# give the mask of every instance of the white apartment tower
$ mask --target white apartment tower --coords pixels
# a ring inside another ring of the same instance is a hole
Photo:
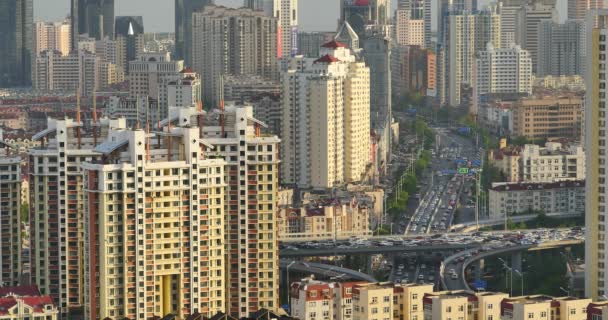
[[[396,9],[395,24],[395,33],[396,43],[399,45],[416,45],[425,48],[425,27],[423,19],[413,19],[411,10],[405,9]]]
[[[604,60],[608,52],[608,10],[604,9],[596,12],[596,16],[587,16],[587,51],[589,55],[586,68],[587,72],[586,79],[587,86],[585,116],[586,131],[585,136],[586,165],[587,171],[586,187],[585,220],[586,225],[585,252],[585,296],[595,300],[608,293],[608,237],[606,233],[606,224],[608,220],[608,176],[607,167],[608,159],[606,131],[608,130],[608,110],[606,104],[606,94],[608,67]],[[593,26],[595,19],[597,24]]]
[[[170,53],[142,53],[136,60],[129,62],[129,91],[130,97],[134,98],[140,96],[150,97],[161,101],[161,105],[166,105],[167,97],[161,89],[161,86],[164,82],[177,77],[184,68],[184,64],[182,60],[171,60]]]
[[[306,59],[300,56],[293,58],[290,62],[289,70],[283,73],[282,116],[282,178],[285,183],[297,184],[304,188],[329,188],[349,181],[360,181],[370,161],[370,72],[364,63],[357,61],[345,44],[334,40],[322,46],[321,51],[322,58],[316,59]]]
[[[0,238],[0,282],[7,286],[15,286],[21,284],[22,263],[21,258],[21,202],[21,158],[10,153],[14,147],[2,139],[2,131],[0,128]]]
[[[539,47],[541,39],[539,37],[541,25],[541,21],[546,20],[554,20],[556,13],[555,3],[551,4],[547,4],[540,2],[534,2],[525,5],[519,10],[516,20],[517,29],[516,34],[516,43],[520,44],[522,48],[528,50],[532,60],[533,70],[536,74],[539,61]]]
[[[196,311],[208,317],[226,309],[226,273],[224,237],[225,222],[224,207],[227,191],[224,171],[227,163],[222,159],[210,159],[205,156],[206,147],[211,147],[201,136],[196,114],[185,108],[173,108],[168,119],[162,121],[160,131],[149,133],[140,129],[111,129],[106,140],[93,150],[101,155],[102,161],[82,164],[85,201],[85,250],[84,254],[85,270],[86,319],[124,318],[145,319],[158,315],[176,314],[180,319]]]
[[[481,51],[485,50],[488,43],[491,43],[495,48],[499,48],[501,44],[500,23],[500,16],[495,9],[488,10],[473,14],[467,11],[448,16],[448,41],[446,59],[446,67],[447,74],[443,76],[447,79],[446,83],[448,87],[448,103],[452,106],[459,106],[461,102],[461,88],[463,84],[473,84],[476,54]]]
[[[274,0],[274,5],[273,12],[274,16],[278,21],[280,31],[278,40],[280,47],[278,51],[278,55],[280,59],[288,59],[298,53],[297,43],[298,25],[298,0]]]
[[[62,315],[66,315],[72,308],[82,308],[84,301],[84,282],[85,284],[83,261],[85,232],[83,222],[85,205],[82,163],[101,160],[101,154],[94,150],[96,144],[100,143],[106,136],[109,128],[125,128],[125,120],[113,120],[101,119],[95,135],[91,134],[91,127],[83,128],[82,123],[71,119],[57,120],[49,118],[47,128],[34,136],[33,140],[41,141],[41,148],[29,150],[30,220],[31,236],[30,243],[31,283],[37,285],[43,295],[51,295]]]
[[[278,18],[265,16],[264,12],[245,8],[236,9],[210,5],[204,7],[204,11],[193,12],[193,70],[200,74],[203,81],[203,99],[208,106],[219,107],[221,101],[224,75],[257,75],[268,79],[277,80],[279,65],[277,61],[279,26]]]
[[[479,104],[481,96],[492,93],[521,93],[532,94],[532,69],[531,60],[527,51],[516,45],[513,45],[509,48],[494,48],[491,43],[487,45],[487,50],[479,52],[476,61],[474,94],[475,98],[474,103],[475,107]]]
[[[71,25],[69,20],[61,22],[35,22],[35,45],[34,56],[46,50],[58,51],[64,56],[69,54],[71,49]]]

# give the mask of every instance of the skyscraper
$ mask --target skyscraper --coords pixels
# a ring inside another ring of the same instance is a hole
[[[567,0],[567,18],[570,20],[579,20],[584,21],[589,10],[600,9],[604,9],[605,5],[603,0]]]
[[[584,21],[578,20],[570,20],[560,23],[550,20],[541,21],[539,35],[539,47],[537,73],[539,76],[552,75],[556,76],[567,75],[582,75],[584,68],[584,52],[585,48],[584,39]]]
[[[603,59],[608,53],[607,41],[608,37],[608,10],[603,9],[598,11],[596,16],[590,16],[586,18],[587,46],[588,56],[586,70],[586,78],[587,88],[585,102],[585,144],[587,176],[586,182],[585,225],[585,296],[595,300],[600,299],[608,293],[608,238],[606,234],[606,223],[608,216],[608,178],[606,168],[608,157],[606,150],[606,130],[608,130],[608,116],[605,100],[605,90],[608,80],[605,76],[608,71],[608,66]]]
[[[71,50],[71,25],[69,20],[61,22],[35,22],[35,44],[34,55],[37,55],[44,51],[49,50],[58,51],[67,56]]]
[[[443,44],[447,44],[447,37],[449,32],[448,25],[449,15],[453,14],[457,14],[463,11],[468,11],[472,13],[477,10],[477,0],[438,0],[437,3],[438,7],[437,34],[438,42]]]
[[[450,106],[459,106],[461,102],[461,89],[463,84],[471,84],[474,78],[473,73],[475,69],[475,57],[477,53],[486,49],[486,45],[490,43],[497,48],[501,46],[500,17],[496,11],[491,8],[488,10],[472,14],[465,10],[459,14],[452,14],[448,16],[447,30],[448,30],[445,62],[446,73],[444,76],[444,80],[447,86],[448,102]]]
[[[123,68],[128,73],[128,63],[136,59],[144,50],[144,29],[143,18],[140,16],[117,16],[115,22],[115,35],[117,51],[117,64]]]
[[[0,2],[0,45],[0,87],[19,86],[29,85],[31,82],[31,64],[34,47],[33,16],[33,0],[4,0]]]
[[[284,183],[295,184],[302,188],[330,188],[345,182],[360,181],[367,165],[370,161],[369,154],[370,120],[370,79],[369,70],[363,62],[357,61],[345,44],[335,41],[323,45],[318,59],[295,57],[290,62],[289,70],[282,73],[282,121],[281,136],[283,140],[281,176]]]
[[[279,58],[288,58],[297,54],[298,16],[298,0],[274,0],[274,17],[277,18],[280,30],[279,45]]]
[[[386,25],[390,24],[390,0],[340,0],[341,8],[340,6],[341,13],[340,24],[347,21],[360,38],[362,38],[365,32],[365,25]]]
[[[516,21],[516,42],[529,52],[532,60],[533,72],[536,73],[539,61],[538,62],[539,44],[540,40],[539,35],[542,20],[554,20],[557,13],[555,6],[555,2],[545,2],[539,1],[524,5],[519,11]]]
[[[262,11],[268,16],[272,16],[275,14],[274,11],[274,0],[244,0],[244,5],[242,6],[258,11]]]
[[[206,105],[220,106],[222,83],[222,75],[228,74],[237,75],[257,75],[274,80],[278,79],[277,42],[279,31],[277,18],[265,16],[263,12],[253,10],[246,8],[233,9],[221,6],[206,6],[204,10],[193,14],[193,39],[195,39],[195,45],[193,49],[193,70],[202,75],[203,83],[203,99]]]
[[[114,40],[114,0],[71,0],[72,45],[72,49],[77,48],[78,36],[85,34],[100,41],[106,37]]]
[[[193,66],[192,55],[192,14],[193,12],[202,10],[205,5],[213,4],[214,0],[175,0],[175,46],[174,59],[179,60],[184,60],[186,66],[191,67]]]

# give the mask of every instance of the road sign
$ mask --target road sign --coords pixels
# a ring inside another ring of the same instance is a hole
[[[487,286],[487,282],[483,280],[475,280],[473,283],[473,287],[477,290],[485,290]]]
[[[469,170],[468,168],[464,167],[460,168],[458,170],[459,175],[460,174],[468,174]]]

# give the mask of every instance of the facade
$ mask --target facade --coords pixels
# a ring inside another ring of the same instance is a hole
[[[207,6],[203,11],[193,13],[193,37],[196,41],[193,50],[193,70],[201,74],[203,81],[203,99],[206,105],[219,106],[221,101],[222,77],[226,75],[257,75],[274,80],[278,79],[278,68],[277,57],[279,28],[278,19],[265,16],[263,12],[245,8],[235,9],[218,6]]]
[[[516,21],[517,28],[516,35],[516,43],[520,45],[529,52],[532,62],[533,73],[536,73],[539,62],[539,48],[541,39],[540,37],[541,21],[546,20],[553,20],[557,14],[556,12],[555,3],[549,4],[538,2],[533,2],[525,5],[522,9],[518,11],[518,15]]]
[[[95,54],[83,50],[74,52],[66,56],[57,51],[46,51],[36,57],[33,76],[33,85],[34,89],[42,91],[59,91],[75,93],[79,87],[82,96],[90,96],[94,90],[98,89],[100,84],[99,76],[100,60]]]
[[[448,104],[451,106],[459,106],[461,103],[461,92],[463,84],[472,84],[474,79],[475,61],[476,54],[486,49],[489,42],[496,48],[501,48],[500,17],[495,8],[473,14],[465,11],[460,14],[452,14],[448,16],[447,28],[448,32],[446,63],[446,68],[447,74],[445,75],[448,93]]]
[[[450,291],[449,291],[426,293],[423,298],[423,306],[424,320],[467,319],[501,319],[501,304],[503,300],[509,297],[508,294],[489,292]]]
[[[279,37],[278,42],[278,59],[288,59],[298,53],[298,49],[297,47],[298,41],[297,37],[298,33],[298,0],[274,0],[274,6],[273,11],[275,19],[278,19],[278,27],[281,29],[278,33]]]
[[[47,128],[32,138],[41,141],[41,147],[29,150],[30,215],[31,282],[39,287],[42,294],[52,296],[62,316],[84,305],[84,269],[82,258],[85,252],[84,241],[83,210],[85,206],[82,163],[101,160],[101,155],[94,151],[96,139],[98,143],[104,140],[109,126],[116,129],[125,128],[124,120],[101,120],[97,139],[90,133],[82,134],[81,139],[77,138],[80,126],[77,122],[71,119],[59,120],[49,119]]]
[[[290,284],[290,305],[292,309],[291,314],[296,318],[302,320],[325,319],[332,319],[334,314],[334,293],[336,284],[318,281],[308,278],[301,281]]]
[[[148,98],[159,101],[161,116],[152,120],[156,122],[166,117],[168,109],[168,84],[172,81],[178,81],[183,78],[181,73],[184,69],[184,62],[180,60],[172,60],[169,53],[144,53],[139,56],[137,60],[129,62],[129,98],[142,100]],[[153,113],[156,118],[156,113]]]
[[[359,284],[353,287],[353,294],[352,298],[353,304],[353,320],[378,319],[390,319],[393,315],[393,287],[391,284],[381,283],[366,283],[364,284]]]
[[[167,102],[167,107],[196,106],[200,103],[202,103],[202,84],[199,75],[190,69],[183,69],[178,75],[161,82],[162,92],[166,86]],[[161,110],[161,116],[167,114]]]
[[[281,86],[279,82],[265,79],[259,76],[226,76],[224,79],[224,100],[228,103],[244,104],[253,106],[254,117],[258,119],[263,119],[268,126],[267,131],[274,134],[279,134],[281,129]]]
[[[395,39],[397,45],[415,45],[425,48],[424,25],[424,20],[422,17],[414,20],[412,11],[408,9],[398,9],[395,14]]]
[[[604,222],[608,213],[606,202],[606,170],[605,165],[607,158],[605,132],[607,128],[605,100],[603,92],[607,81],[604,75],[608,72],[607,66],[599,57],[608,54],[606,46],[606,39],[608,35],[608,9],[597,12],[595,17],[589,17],[586,22],[587,30],[587,52],[590,57],[587,61],[585,81],[590,89],[586,91],[585,128],[585,143],[587,176],[585,192],[586,196],[586,210],[585,223],[586,227],[585,250],[585,295],[595,300],[608,293],[607,271],[608,263],[606,252],[606,238]],[[597,20],[597,25],[593,27],[593,20]]]
[[[582,216],[585,214],[585,182],[580,180],[575,181],[566,181],[546,183],[495,183],[489,190],[489,215],[491,219],[496,219],[505,217],[505,213],[509,215],[533,212],[543,212],[549,214],[578,214]]]
[[[72,24],[72,43],[73,49],[77,48],[79,35],[86,35],[100,41],[106,37],[114,40],[114,0],[71,0],[71,16],[70,20]]]
[[[605,8],[604,1],[592,0],[567,0],[567,20],[574,20],[585,21],[587,17],[588,11],[596,9],[601,9]]]
[[[515,137],[522,136],[533,139],[554,138],[563,138],[581,140],[583,115],[583,99],[574,96],[570,97],[549,96],[547,97],[535,97],[523,98],[513,105],[513,129],[511,136]]]
[[[489,43],[486,51],[479,51],[476,61],[475,74],[474,99],[474,106],[478,106],[485,95],[498,93],[499,94],[513,93],[516,94],[532,94],[532,66],[531,59],[527,51],[522,49],[518,46],[513,45],[509,48],[495,48]],[[477,108],[474,108],[474,114],[477,114]]]
[[[517,24],[517,18],[520,10],[525,3],[524,1],[520,0],[503,0],[498,2],[498,7],[501,18],[501,42],[503,46],[508,47],[512,45],[519,44],[516,34],[518,29]]]
[[[322,239],[345,239],[355,236],[371,236],[372,232],[370,222],[370,211],[366,205],[359,205],[354,198],[352,203],[337,204],[331,203],[296,208],[292,207],[281,208],[279,214],[279,239],[283,240],[303,238],[319,240]]]
[[[104,157],[102,162],[82,164],[85,206],[84,224],[86,228],[84,243],[85,278],[91,279],[85,283],[85,314],[88,319],[121,318],[141,319],[172,313],[181,318],[195,310],[203,315],[210,316],[226,308],[225,245],[224,201],[227,197],[224,173],[226,162],[221,159],[205,159],[200,132],[193,117],[179,113],[179,127],[166,127],[161,130],[168,139],[159,140],[147,138],[144,130],[110,129],[107,139],[94,149]],[[146,242],[146,246],[137,246]]]
[[[423,299],[425,295],[433,292],[433,284],[421,284],[411,283],[407,284],[403,283],[394,286],[393,295],[393,319],[417,319],[421,320],[424,319]]]
[[[540,77],[548,75],[561,76],[582,75],[584,66],[584,21],[569,20],[563,23],[558,23],[551,20],[544,20],[540,22],[539,31],[539,44],[537,74]]]
[[[35,56],[33,52],[34,48],[33,0],[12,0],[0,2],[0,43],[3,43],[0,47],[0,81],[0,87],[26,86],[31,84],[32,60]]]
[[[281,174],[283,183],[296,184],[303,188],[330,188],[345,182],[360,181],[369,163],[370,109],[370,72],[363,62],[357,62],[345,44],[335,41],[324,44],[321,51],[322,57],[316,60],[297,57],[290,61],[289,70],[282,73],[282,123],[281,136],[284,142],[281,147],[282,161]]]
[[[435,83],[436,71],[436,57],[435,53],[428,49],[423,49],[418,46],[400,46],[393,48],[391,59],[392,93],[395,97],[399,97],[404,94],[417,92],[424,96],[433,96],[436,89]]]
[[[204,6],[213,4],[213,0],[175,0],[175,47],[174,58],[177,60],[183,60],[188,67],[193,67],[193,61],[192,57],[193,47],[192,34],[193,24],[192,13],[198,11],[203,10]]]
[[[17,285],[21,283],[22,268],[21,259],[21,213],[20,209],[22,202],[22,195],[21,190],[22,186],[21,175],[21,158],[8,152],[14,147],[2,139],[2,134],[0,131],[0,147],[8,151],[0,151],[0,283],[9,286]]]
[[[320,57],[320,47],[324,44],[332,40],[335,34],[334,32],[299,32],[297,41],[298,43],[298,54],[305,56],[304,57],[311,58]]]
[[[349,0],[340,0],[340,9],[341,15],[339,24],[342,24],[347,21],[349,24],[360,38],[364,37],[366,25],[390,25],[390,0],[371,0],[367,1]]]
[[[585,164],[585,154],[582,147],[578,145],[568,146],[564,146],[560,143],[554,142],[548,142],[545,147],[527,144],[523,147],[515,146],[506,146],[498,150],[493,150],[490,155],[490,160],[493,166],[497,167],[506,177],[507,182],[554,182],[568,180],[585,180],[586,175]]]
[[[246,316],[263,308],[274,310],[279,309],[279,256],[277,225],[278,211],[279,139],[275,136],[259,133],[263,123],[253,117],[252,107],[237,108],[233,106],[227,106],[220,126],[205,124],[203,130],[204,140],[215,147],[213,157],[219,157],[227,162],[224,170],[227,187],[225,195],[230,197],[225,208],[225,228],[226,278],[224,285],[228,288],[226,294],[226,310],[235,315]],[[254,265],[254,269],[249,268]]]
[[[508,320],[524,319],[537,320],[552,318],[556,318],[558,314],[561,320],[589,320],[587,311],[592,299],[579,299],[571,297],[557,298],[540,295],[534,296],[530,296],[516,297],[504,300],[500,307],[502,316],[501,319]]]
[[[71,50],[71,24],[69,20],[65,20],[61,22],[35,22],[35,45],[34,54],[37,55],[48,50],[61,52],[64,56],[69,54]]]

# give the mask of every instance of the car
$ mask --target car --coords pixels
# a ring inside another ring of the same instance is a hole
[[[455,273],[454,272],[451,276],[452,281],[453,280],[457,280],[458,279],[458,275]]]

